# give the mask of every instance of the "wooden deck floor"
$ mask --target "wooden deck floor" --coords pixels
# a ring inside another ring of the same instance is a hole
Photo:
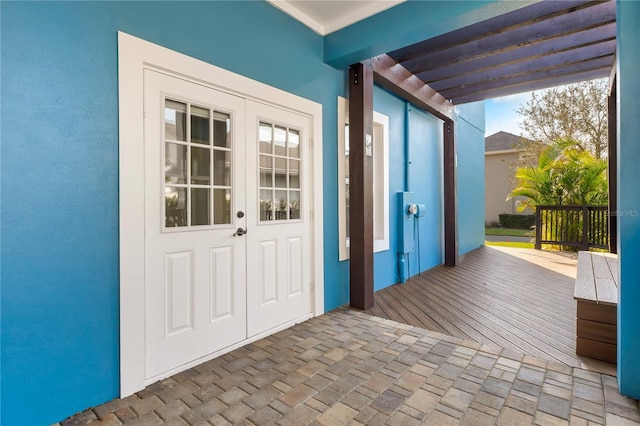
[[[365,313],[475,341],[532,355],[536,357],[615,375],[615,368],[611,365],[579,357],[575,354],[576,304],[573,295],[577,260],[573,256],[533,250],[491,247],[484,247],[465,255],[456,268],[440,266],[412,278],[404,284],[398,284],[374,293],[375,306]]]

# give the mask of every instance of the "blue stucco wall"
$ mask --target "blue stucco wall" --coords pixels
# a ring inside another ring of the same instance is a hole
[[[59,420],[78,411],[119,396],[118,177],[117,30],[123,31],[321,103],[324,111],[325,243],[326,309],[332,309],[347,302],[348,294],[341,293],[348,276],[337,258],[337,199],[336,96],[344,91],[344,73],[322,63],[322,38],[265,2],[2,2],[1,32],[2,46],[2,216],[2,424],[42,424]]]
[[[374,257],[374,287],[376,291],[398,282],[399,220],[400,209],[396,193],[409,190],[414,193],[414,202],[426,205],[429,213],[416,223],[416,249],[408,255],[409,277],[418,274],[418,270],[424,271],[442,263],[442,188],[443,184],[442,171],[442,122],[411,105],[408,118],[409,128],[408,154],[406,150],[405,140],[407,133],[405,119],[407,112],[407,102],[376,86],[374,92],[374,109],[389,117],[389,201],[390,247],[388,251],[376,253]],[[409,183],[405,182],[405,171],[408,166],[409,172]],[[411,162],[407,166],[407,158]]]
[[[0,2],[1,76],[1,149],[0,186],[2,205],[0,278],[3,284],[0,303],[2,379],[1,387],[2,425],[50,423],[119,395],[118,172],[117,31],[122,31],[323,104],[323,131],[325,274],[325,310],[348,303],[348,262],[338,262],[336,96],[345,94],[345,73],[325,64],[323,38],[264,2]],[[423,112],[411,111],[412,188],[424,203],[435,208],[440,202],[436,183],[441,173],[440,123]],[[435,214],[421,220],[422,270],[440,263],[442,255],[438,236],[442,219]],[[404,140],[404,102],[376,88],[375,107],[392,118],[392,139]],[[376,285],[377,289],[397,281],[395,242],[392,236],[390,252],[376,254]],[[404,159],[405,151],[395,146],[391,152],[391,221],[394,217],[395,192],[403,189],[403,173],[395,169],[395,160]],[[477,3],[467,2],[459,11],[476,9]],[[375,27],[369,35],[377,42]]]
[[[618,380],[621,393],[640,400],[640,366],[638,362],[640,351],[640,308],[640,211],[640,119],[640,81],[637,76],[640,71],[640,58],[637,54],[640,43],[640,2],[619,1],[617,17],[617,59],[618,127],[618,240],[619,266],[618,343]]]
[[[482,246],[485,240],[484,231],[484,209],[479,209],[478,206],[484,206],[484,180],[478,177],[484,177],[484,138],[485,128],[484,101],[470,104],[461,105],[456,107],[459,115],[456,124],[456,135],[458,166],[457,171],[458,219],[458,249],[460,256]]]

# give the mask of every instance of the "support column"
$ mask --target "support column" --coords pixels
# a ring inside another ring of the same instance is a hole
[[[618,328],[618,381],[620,393],[640,400],[640,338],[638,338],[638,326],[640,322],[640,261],[640,183],[640,144],[637,139],[640,132],[640,79],[640,58],[637,53],[640,46],[640,2],[628,1],[617,1],[617,37],[616,64],[618,129],[617,130],[617,170],[618,182],[617,211],[619,271]]]
[[[609,245],[609,249],[611,253],[617,253],[617,192],[618,188],[617,175],[617,103],[616,78],[614,77],[611,83],[611,89],[608,98],[608,192],[609,196],[608,209]]]
[[[457,210],[456,175],[456,162],[455,131],[454,122],[450,120],[446,120],[443,125],[444,129],[444,229],[444,262],[446,266],[456,266],[458,262]]]
[[[373,307],[373,277],[374,273],[373,256],[373,123],[373,72],[371,67],[360,63],[351,66],[349,76],[349,203],[350,243],[350,306],[356,308],[364,310]]]

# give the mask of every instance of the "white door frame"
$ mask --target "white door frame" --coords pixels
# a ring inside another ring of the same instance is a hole
[[[323,194],[322,153],[322,105],[295,95],[124,33],[118,31],[119,123],[119,205],[120,269],[120,396],[125,397],[144,388],[146,384],[145,319],[145,293],[144,140],[144,68],[154,69],[245,98],[286,109],[308,117],[310,121],[311,213],[311,277],[313,316],[321,315],[324,311],[323,226],[322,198]],[[259,335],[225,349],[225,352],[263,337]],[[278,99],[279,104],[274,104],[270,99]]]

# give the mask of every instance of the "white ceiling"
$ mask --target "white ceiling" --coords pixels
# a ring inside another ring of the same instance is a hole
[[[298,20],[320,35],[326,35],[355,23],[401,3],[407,0],[266,0],[271,4]]]

